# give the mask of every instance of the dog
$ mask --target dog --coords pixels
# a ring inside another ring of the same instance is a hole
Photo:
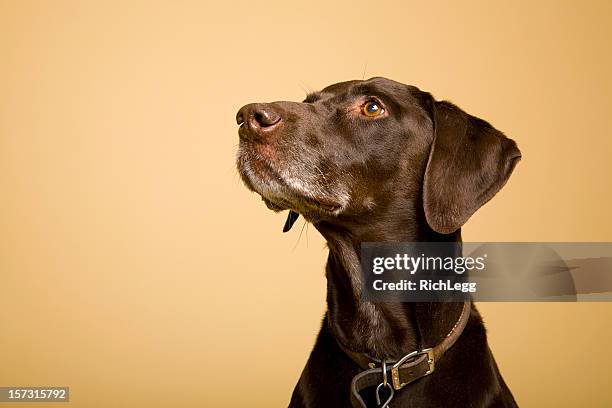
[[[516,402],[500,373],[488,345],[484,325],[476,307],[468,302],[428,303],[375,303],[361,300],[360,245],[364,242],[461,242],[461,226],[505,185],[521,155],[516,143],[485,121],[468,114],[450,102],[435,100],[430,93],[387,79],[379,77],[338,83],[308,95],[303,102],[248,103],[235,116],[239,127],[238,171],[247,187],[260,195],[267,206],[274,211],[290,210],[283,230],[288,231],[300,215],[313,225],[327,241],[329,252],[326,270],[328,307],[315,345],[291,397],[289,407],[362,407],[379,406],[410,407],[517,407]]]

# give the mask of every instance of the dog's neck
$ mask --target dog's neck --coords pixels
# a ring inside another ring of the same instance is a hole
[[[440,235],[431,230],[426,224],[425,219],[414,207],[407,209],[404,204],[401,208],[389,208],[387,213],[393,216],[362,217],[360,221],[353,221],[340,224],[321,221],[314,224],[326,240],[330,251],[326,268],[327,286],[328,320],[330,330],[343,347],[355,352],[364,353],[377,358],[396,359],[425,345],[430,346],[434,345],[446,336],[460,312],[461,306],[457,304],[405,303],[381,303],[365,302],[360,299],[362,280],[361,276],[360,247],[362,242],[417,242],[460,241],[460,230],[450,235]]]

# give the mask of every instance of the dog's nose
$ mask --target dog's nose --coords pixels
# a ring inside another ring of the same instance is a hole
[[[246,105],[239,110],[236,117],[236,122],[244,128],[245,127],[250,131],[260,135],[263,132],[271,130],[277,126],[281,122],[282,118],[277,109],[276,109],[270,104],[264,104],[258,103]]]

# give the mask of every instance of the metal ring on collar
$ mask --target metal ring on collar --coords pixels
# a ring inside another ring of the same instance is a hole
[[[383,384],[386,388],[388,384],[387,374],[387,370],[386,359],[383,359],[382,362],[382,368],[383,380]]]

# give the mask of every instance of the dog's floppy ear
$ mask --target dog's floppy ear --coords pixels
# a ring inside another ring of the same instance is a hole
[[[444,101],[440,102],[431,100],[431,112],[434,128],[434,137],[424,178],[423,197],[425,216],[430,227],[437,232],[447,234],[454,232],[460,228],[476,210],[488,201],[503,187],[522,155],[515,142],[505,136],[485,121],[467,114],[452,103]]]

